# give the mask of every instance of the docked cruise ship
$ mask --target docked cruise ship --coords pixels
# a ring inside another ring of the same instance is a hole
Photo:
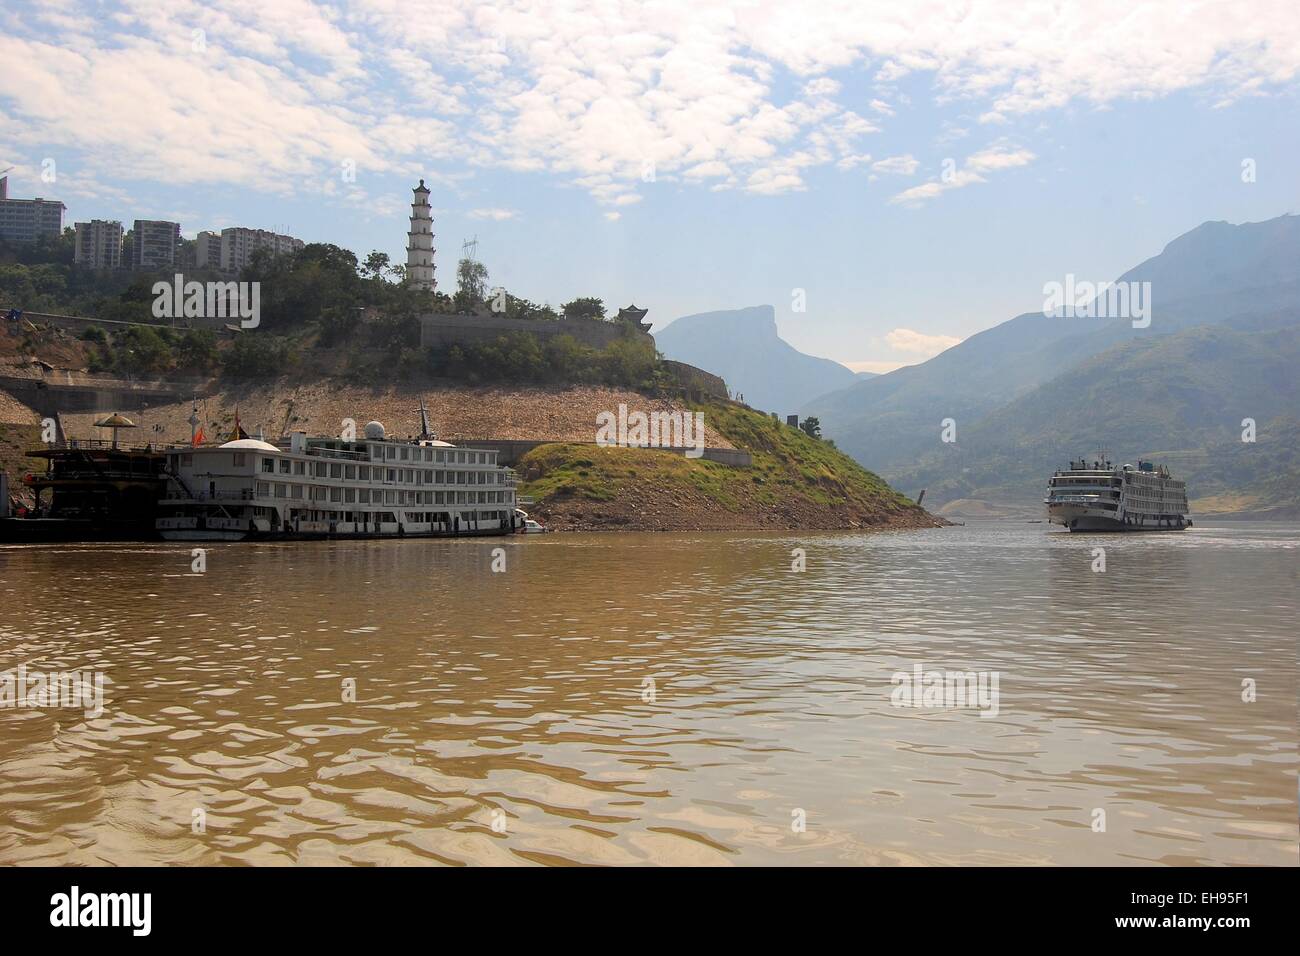
[[[256,438],[237,438],[218,446],[167,449],[168,489],[160,502],[156,527],[162,537],[171,540],[235,540],[252,539],[440,536],[509,534],[517,527],[515,477],[511,470],[497,464],[496,450],[465,448],[427,437],[402,441],[388,439],[380,422],[367,424],[362,442],[312,437],[298,431],[276,445]]]
[[[1117,467],[1107,460],[1071,461],[1067,470],[1057,471],[1049,481],[1048,496],[1044,499],[1049,522],[1063,525],[1072,531],[1132,531],[1181,530],[1191,525],[1184,481],[1171,478],[1168,468],[1143,461]]]

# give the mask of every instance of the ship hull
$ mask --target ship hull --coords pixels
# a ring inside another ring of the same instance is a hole
[[[1192,522],[1185,516],[1158,516],[1105,514],[1092,509],[1064,506],[1055,506],[1048,509],[1048,522],[1061,525],[1071,531],[1084,532],[1135,532],[1180,531],[1192,526]]]

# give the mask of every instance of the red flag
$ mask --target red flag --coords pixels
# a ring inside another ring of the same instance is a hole
[[[204,432],[201,426],[194,435],[192,441],[192,445],[196,447],[202,444],[204,440]]]

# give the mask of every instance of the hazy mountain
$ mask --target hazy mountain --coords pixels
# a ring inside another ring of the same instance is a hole
[[[1300,216],[1283,216],[1266,222],[1237,225],[1209,221],[1169,243],[1162,252],[1121,276],[1120,281],[1151,282],[1152,307],[1150,327],[1135,330],[1129,318],[1048,317],[1039,312],[1024,314],[971,337],[927,362],[863,381],[809,402],[803,412],[820,417],[823,431],[862,463],[894,481],[914,469],[920,457],[934,450],[944,418],[955,419],[960,436],[1000,408],[1093,356],[1130,341],[1149,341],[1206,323],[1219,323],[1242,313],[1284,308],[1300,300]],[[1065,281],[1064,275],[1044,281]]]
[[[734,310],[705,313],[682,317],[654,335],[659,350],[668,358],[688,363],[722,376],[733,393],[741,394],[751,407],[784,415],[797,413],[803,404],[817,396],[849,385],[858,380],[854,372],[832,360],[811,356],[798,351],[778,336],[773,306],[765,305]]]
[[[1150,458],[1167,464],[1186,481],[1192,500],[1219,499],[1199,506],[1207,510],[1296,508],[1300,503],[1300,375],[1300,306],[1280,312],[1247,316],[1157,337],[1126,342],[1090,358],[958,432],[956,443],[943,444],[936,433],[930,450],[893,479],[905,491],[927,487],[926,505],[961,499],[1039,507],[1048,474],[1072,457],[1094,457],[1104,449],[1119,463]],[[1242,420],[1256,421],[1256,442],[1242,442]]]

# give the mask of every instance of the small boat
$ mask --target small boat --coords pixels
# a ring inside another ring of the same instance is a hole
[[[514,513],[517,527],[517,533],[524,534],[547,533],[548,529],[535,520],[530,518],[527,513],[521,509],[515,509]]]

